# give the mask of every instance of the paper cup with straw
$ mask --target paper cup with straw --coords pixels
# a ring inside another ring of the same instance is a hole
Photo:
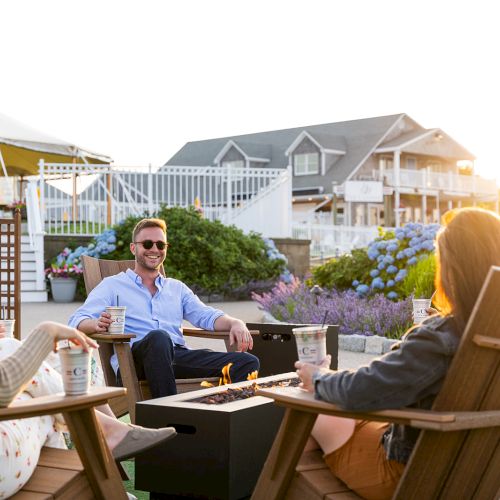
[[[329,326],[325,325],[327,313],[325,314],[322,325],[309,326],[293,328],[292,330],[296,342],[299,361],[319,365],[325,358],[327,354],[326,349],[326,333]]]
[[[119,296],[117,296],[116,299],[117,306],[110,306],[106,307],[106,311],[111,315],[112,324],[108,327],[108,333],[113,334],[122,334],[124,333],[126,306],[119,306]]]

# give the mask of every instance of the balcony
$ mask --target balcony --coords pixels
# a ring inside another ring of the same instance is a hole
[[[498,188],[495,181],[491,179],[486,179],[476,175],[472,176],[453,174],[452,172],[444,173],[430,172],[426,170],[410,170],[400,169],[400,178],[399,187],[404,189],[406,188],[415,189],[417,193],[426,194],[434,194],[433,191],[440,191],[447,195],[464,196],[468,196],[473,195],[479,197],[497,197],[498,193]],[[395,187],[395,170],[384,170],[384,176],[387,186]],[[373,172],[379,176],[381,174]]]

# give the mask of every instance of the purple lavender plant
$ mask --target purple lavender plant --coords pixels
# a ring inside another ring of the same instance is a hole
[[[330,324],[339,324],[339,333],[348,335],[357,334],[369,336],[374,335],[384,336],[390,338],[399,338],[412,324],[411,316],[412,306],[409,298],[395,303],[380,293],[367,297],[362,297],[356,292],[352,290],[342,291],[331,290],[322,294],[316,298],[305,284],[295,277],[289,285],[279,281],[272,291],[261,295],[252,294],[252,298],[259,304],[260,308],[268,312],[280,321],[292,323],[308,323],[321,324],[327,311],[326,322]]]

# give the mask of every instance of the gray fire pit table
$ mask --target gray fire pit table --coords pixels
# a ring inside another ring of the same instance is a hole
[[[272,400],[259,396],[218,405],[192,402],[193,399],[223,391],[230,387],[242,387],[257,383],[295,378],[295,371],[226,386],[216,387],[137,403],[137,424],[151,427],[174,426],[179,434],[176,438],[136,458],[136,489],[151,491],[151,500],[173,498],[180,496],[233,500],[245,498],[251,495],[284,414],[283,408],[274,405]]]

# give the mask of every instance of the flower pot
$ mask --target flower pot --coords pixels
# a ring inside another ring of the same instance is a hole
[[[74,300],[77,284],[77,280],[73,278],[48,278],[50,279],[52,295],[55,302],[62,303],[68,303]]]

